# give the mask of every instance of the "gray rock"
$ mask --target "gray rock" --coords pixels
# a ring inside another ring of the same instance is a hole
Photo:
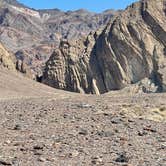
[[[121,163],[128,163],[129,161],[129,159],[126,155],[126,153],[123,153],[119,154],[119,155],[116,159],[115,161]]]
[[[9,161],[1,160],[0,158],[0,165],[8,166],[12,166],[12,163]]]

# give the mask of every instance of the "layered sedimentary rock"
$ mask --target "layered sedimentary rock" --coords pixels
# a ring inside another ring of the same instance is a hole
[[[54,87],[77,92],[98,94],[107,92],[111,90],[118,90],[123,88],[130,84],[135,84],[147,77],[157,87],[157,91],[163,91],[165,87],[166,77],[166,0],[143,0],[129,6],[127,9],[109,23],[99,35],[96,33],[89,35],[86,40],[71,42],[62,42],[60,48],[54,52],[47,63],[43,78],[43,82]]]

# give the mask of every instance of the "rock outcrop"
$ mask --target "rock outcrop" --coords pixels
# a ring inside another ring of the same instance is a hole
[[[29,66],[23,61],[18,59],[16,59],[16,70],[18,71],[25,76],[31,79],[36,80],[37,79],[34,73],[33,74],[33,70],[31,70]]]
[[[60,48],[56,50],[55,51],[50,58],[46,64],[45,72],[44,72],[43,76],[43,80],[42,82],[56,88],[77,92],[84,93],[99,93],[98,89],[95,84],[95,80],[92,80],[90,59],[91,57],[90,55],[93,47],[94,47],[99,32],[95,32],[97,33],[90,33],[86,39],[75,40],[68,42],[70,41],[65,40],[61,41],[60,46]],[[93,62],[94,64],[97,62]]]
[[[16,70],[14,62],[14,58],[13,57],[15,56],[10,55],[12,54],[8,52],[0,42],[0,64],[1,68],[2,66],[9,69],[10,70],[16,71],[14,70]]]
[[[97,33],[88,36],[86,40],[71,42],[62,42],[60,48],[56,51],[53,54],[47,62],[43,78],[43,82],[54,87],[71,91],[86,93],[93,93],[98,94],[107,92],[111,90],[120,90],[128,85],[137,83],[145,78],[149,79],[154,85],[158,87],[156,91],[162,91],[165,89],[166,77],[166,0],[141,0],[141,1],[134,3],[107,25],[99,36]]]
[[[13,54],[9,51],[0,43],[0,67],[7,68],[7,69],[12,71],[17,72],[17,71],[22,73],[25,76],[32,79],[36,79],[32,77],[34,76],[33,75],[32,72],[29,67],[25,64],[24,63],[23,61],[19,60],[17,60]]]

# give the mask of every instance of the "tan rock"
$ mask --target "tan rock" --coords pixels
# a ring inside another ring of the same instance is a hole
[[[58,53],[57,52],[53,54],[47,63],[44,75],[43,82],[56,88],[83,93],[91,93],[98,94],[107,92],[111,90],[118,90],[123,88],[130,84],[135,84],[145,78],[149,79],[158,87],[156,91],[163,91],[165,87],[166,79],[166,19],[164,10],[166,0],[142,0],[131,5],[123,12],[109,23],[102,32],[91,33],[86,39],[70,42],[66,41],[61,43]]]
[[[15,65],[13,61],[15,60],[11,59],[14,57],[4,48],[2,44],[0,44],[0,66],[2,66],[11,70],[15,70]]]

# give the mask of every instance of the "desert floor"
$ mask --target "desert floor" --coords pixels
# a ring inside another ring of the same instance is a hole
[[[166,166],[166,160],[166,94],[123,94],[116,92],[108,93],[100,96],[90,95],[84,95],[56,90],[27,79],[19,75],[4,70],[0,74],[0,161],[0,165],[25,166],[83,166],[94,165],[117,166]]]

